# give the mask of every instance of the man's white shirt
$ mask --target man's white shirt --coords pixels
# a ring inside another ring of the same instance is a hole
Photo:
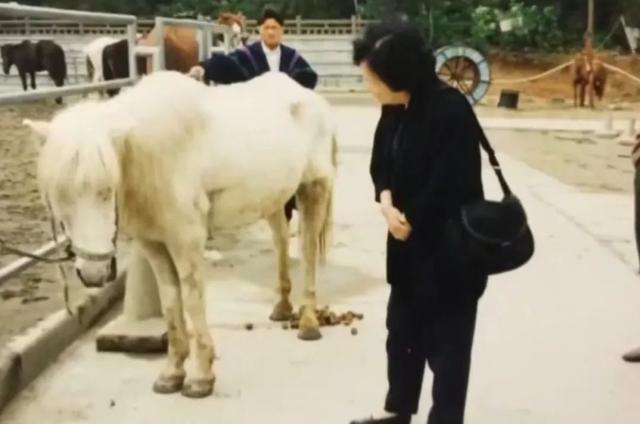
[[[279,71],[280,65],[281,54],[281,50],[280,46],[273,50],[269,49],[264,42],[261,42],[262,48],[267,60],[269,67],[271,71]]]

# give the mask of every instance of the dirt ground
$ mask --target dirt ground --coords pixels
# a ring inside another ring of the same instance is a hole
[[[531,102],[546,104],[564,104],[573,105],[573,91],[571,71],[568,67],[556,73],[532,82],[522,83],[493,83],[486,100],[496,99],[502,89],[514,89],[520,91],[522,98],[527,99]],[[497,81],[527,78],[540,74],[572,60],[574,55],[568,54],[554,54],[550,55],[530,54],[507,54],[494,52],[489,54],[492,72],[492,79]],[[604,105],[626,103],[640,103],[640,84],[618,73],[609,70],[605,95],[603,101]],[[622,55],[612,52],[599,52],[598,57],[607,64],[617,67],[635,76],[640,78],[640,55]],[[488,104],[496,104],[489,101]]]
[[[37,149],[26,128],[21,125],[22,118],[49,119],[57,108],[50,102],[42,102],[9,107],[0,107],[0,237],[13,247],[32,251],[52,239],[47,213],[40,198],[36,182],[36,165]],[[16,277],[0,284],[0,348],[14,335],[23,331],[48,315],[62,308],[64,304],[62,286],[58,277],[57,266],[42,264],[32,268]],[[0,269],[19,258],[0,251]],[[76,284],[72,284],[71,298],[77,298],[81,293],[81,288]]]

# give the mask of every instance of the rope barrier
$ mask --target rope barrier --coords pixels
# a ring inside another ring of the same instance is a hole
[[[573,64],[573,61],[569,61],[550,70],[532,77],[524,78],[520,79],[506,80],[492,80],[491,82],[494,84],[514,84],[530,82],[540,79],[557,72]]]
[[[640,84],[640,78],[637,77],[615,66],[604,63],[604,66],[608,69],[619,73],[627,77]]]
[[[491,83],[494,84],[515,84],[531,82],[545,77],[557,72],[571,65],[572,65],[573,61],[569,61],[550,70],[535,76],[526,78],[509,80],[492,80]],[[634,81],[635,82],[640,84],[640,78],[633,75],[627,72],[622,69],[615,66],[603,63],[606,68],[621,74]]]

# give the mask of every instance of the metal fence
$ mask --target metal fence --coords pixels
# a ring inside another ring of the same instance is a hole
[[[137,80],[136,57],[135,49],[137,29],[137,18],[132,15],[124,15],[104,13],[98,13],[42,7],[37,7],[3,3],[0,7],[0,17],[20,17],[36,19],[52,19],[72,20],[87,24],[116,25],[125,26],[129,47],[129,78],[115,80],[97,84],[88,84],[65,87],[48,88],[36,91],[24,93],[0,93],[0,105],[4,105],[38,100],[56,97],[83,94],[95,91],[113,88],[119,88],[131,85]]]
[[[0,17],[18,17],[74,20],[81,23],[102,25],[109,24],[125,26],[130,49],[130,78],[118,80],[97,84],[86,84],[69,87],[51,88],[30,92],[6,93],[0,94],[0,105],[6,105],[37,100],[88,93],[108,88],[118,88],[133,84],[137,78],[135,63],[135,55],[136,25],[137,21],[135,16],[85,12],[51,8],[35,7],[2,3],[0,7]],[[0,284],[18,274],[36,263],[32,259],[24,258],[17,261],[0,270]],[[35,251],[35,255],[48,255],[56,251],[66,241],[63,237],[58,243],[50,242]]]

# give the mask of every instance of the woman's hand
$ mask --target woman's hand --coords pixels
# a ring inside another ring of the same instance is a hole
[[[386,205],[382,207],[382,212],[387,222],[389,231],[395,239],[402,241],[406,241],[410,236],[412,229],[410,225],[407,221],[405,215],[393,206]]]

